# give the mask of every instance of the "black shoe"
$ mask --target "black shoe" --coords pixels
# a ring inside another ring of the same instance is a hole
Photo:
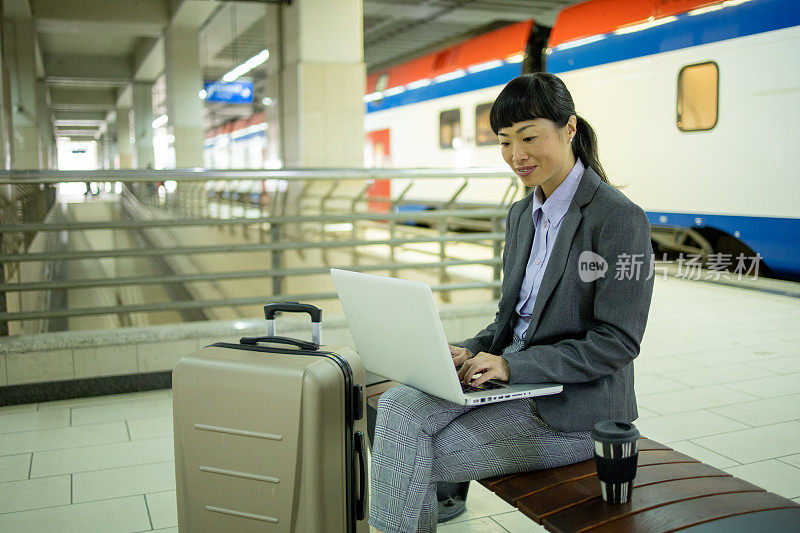
[[[464,513],[466,509],[466,502],[463,500],[455,498],[449,498],[445,500],[438,501],[438,524],[452,519]]]

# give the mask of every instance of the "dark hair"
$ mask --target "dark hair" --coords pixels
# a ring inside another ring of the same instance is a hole
[[[572,97],[562,80],[553,74],[541,72],[518,76],[510,81],[503,89],[495,101],[490,112],[490,125],[496,135],[501,128],[509,127],[518,122],[543,118],[552,121],[557,128],[563,128],[571,115],[575,115],[577,120],[577,131],[572,143],[573,154],[596,172],[604,182],[609,183],[608,179],[599,160],[597,138],[593,129],[586,120],[577,115]]]

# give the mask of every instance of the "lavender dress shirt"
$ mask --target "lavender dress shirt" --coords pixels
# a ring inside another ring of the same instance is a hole
[[[526,271],[515,308],[517,316],[514,332],[520,339],[524,339],[527,331],[537,295],[563,219],[573,198],[585,169],[584,164],[579,158],[565,179],[558,187],[546,200],[542,201],[543,195],[540,185],[536,187],[532,201],[532,216],[535,230],[531,253],[527,263]]]

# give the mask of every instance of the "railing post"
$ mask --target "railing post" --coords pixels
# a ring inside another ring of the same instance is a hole
[[[372,184],[372,180],[367,180],[367,184],[363,187],[358,196],[353,199],[351,203],[351,214],[353,217],[351,235],[353,241],[357,240],[357,221],[355,218],[357,204],[363,200],[363,198],[367,193]],[[357,245],[352,247],[352,264],[357,266],[358,262]]]
[[[6,297],[6,291],[0,291],[0,313],[4,313],[8,312]],[[2,320],[0,323],[0,336],[8,336],[9,334],[8,321]],[[9,281],[6,275],[5,262],[0,262],[0,280],[4,283]],[[5,253],[6,249],[4,245],[4,234],[0,232],[0,251]],[[4,217],[0,213],[0,221],[3,221]]]
[[[271,267],[273,271],[281,270],[282,266],[282,250],[276,249],[271,252]],[[283,276],[272,275],[272,295],[275,296],[283,294]],[[270,237],[272,243],[280,243],[280,225],[278,224],[270,223]]]
[[[398,205],[402,202],[404,198],[413,186],[413,181],[411,181],[404,189],[400,195],[394,200],[391,199],[391,185],[390,188],[389,196],[390,202],[390,212],[395,213]],[[397,221],[393,217],[389,222],[390,226],[390,238],[393,240],[396,236]],[[394,264],[396,262],[395,253],[395,246],[393,243],[390,247],[390,263]],[[397,277],[397,269],[391,269],[391,277]]]
[[[320,214],[322,215],[326,214],[326,204],[333,194],[335,190],[340,184],[340,180],[336,179],[332,184],[328,191],[320,200]],[[325,221],[323,220],[320,224],[320,241],[323,242],[326,240],[325,227]],[[328,257],[327,248],[321,248],[321,256],[325,265],[329,265],[329,261]]]

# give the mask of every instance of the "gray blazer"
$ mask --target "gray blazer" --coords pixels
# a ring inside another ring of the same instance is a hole
[[[505,355],[510,367],[510,383],[556,382],[565,385],[562,394],[539,397],[535,400],[544,421],[559,432],[589,431],[597,421],[605,419],[632,421],[638,417],[634,388],[634,358],[638,355],[648,316],[653,287],[650,227],[644,211],[618,190],[603,182],[591,168],[587,166],[562,223],[537,296],[523,350]],[[459,344],[476,354],[481,351],[498,354],[511,343],[516,316],[515,308],[531,250],[534,235],[531,194],[511,206],[507,219],[503,264],[502,294],[494,321],[474,337]],[[586,250],[602,256],[609,265],[604,277],[584,282],[579,274],[579,257]],[[631,268],[624,269],[626,276],[618,276],[618,261],[621,266],[639,263],[639,275]]]

